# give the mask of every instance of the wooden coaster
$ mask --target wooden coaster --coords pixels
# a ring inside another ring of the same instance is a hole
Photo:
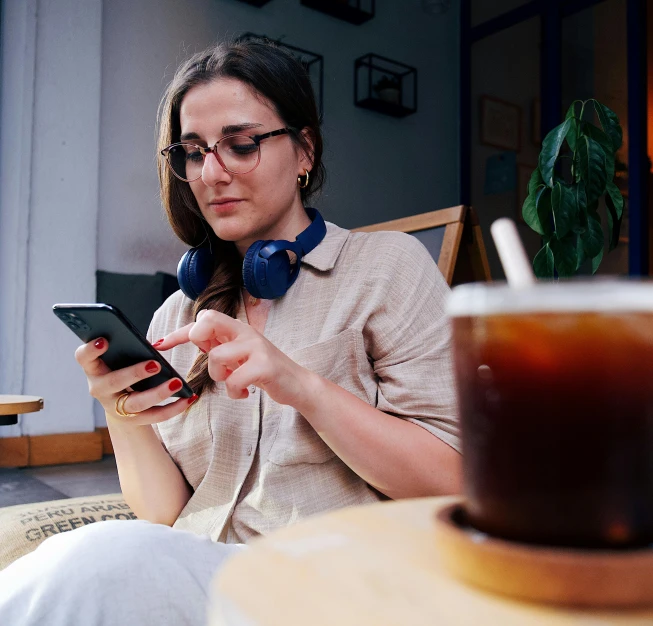
[[[466,525],[462,503],[455,503],[442,509],[436,514],[435,539],[444,567],[459,579],[490,591],[526,600],[567,606],[601,608],[633,608],[653,605],[653,549],[647,548],[620,551],[559,548],[532,545],[497,539]]]

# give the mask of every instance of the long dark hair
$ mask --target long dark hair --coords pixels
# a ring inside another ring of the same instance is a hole
[[[254,39],[230,44],[221,44],[194,55],[179,67],[161,100],[158,113],[158,152],[180,139],[180,109],[183,98],[192,87],[221,78],[233,78],[247,84],[271,103],[286,127],[298,130],[290,134],[292,140],[312,158],[313,163],[307,187],[301,190],[301,198],[304,203],[321,189],[325,179],[325,171],[322,161],[323,146],[318,112],[309,76],[300,62],[269,40]],[[172,229],[181,240],[190,246],[200,245],[209,238],[215,261],[214,273],[208,286],[194,303],[194,315],[205,308],[222,312],[232,317],[236,317],[242,280],[241,271],[242,263],[233,242],[220,241],[204,221],[189,184],[176,178],[160,157],[158,170],[162,202]],[[208,357],[202,353],[197,359],[189,371],[187,380],[197,395],[214,384],[208,373]],[[312,147],[300,130],[307,129],[312,141]]]

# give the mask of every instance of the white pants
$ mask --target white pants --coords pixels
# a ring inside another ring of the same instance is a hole
[[[243,545],[215,543],[207,537],[140,520],[136,521],[103,521],[50,537],[33,552],[19,559],[0,572],[0,625],[5,626],[105,626],[112,625],[203,626],[207,623],[208,596],[211,579],[227,557],[243,549]]]

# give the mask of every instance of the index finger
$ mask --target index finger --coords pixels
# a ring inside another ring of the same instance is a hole
[[[189,334],[191,329],[194,325],[194,323],[190,323],[172,332],[152,345],[158,350],[163,351],[168,350],[178,345],[184,344],[190,342]]]
[[[238,337],[245,327],[242,322],[227,315],[213,310],[208,310],[203,315],[199,316],[189,333],[189,339],[197,345],[203,348],[208,345],[210,349],[218,345],[232,341]]]

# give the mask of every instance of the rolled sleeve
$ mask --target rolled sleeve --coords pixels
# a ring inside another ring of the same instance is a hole
[[[454,376],[451,349],[451,327],[444,309],[449,287],[426,248],[414,237],[401,233],[388,233],[381,262],[371,277],[370,291],[375,305],[364,332],[368,343],[367,349],[373,361],[374,371],[378,379],[378,409],[417,424],[460,452],[460,442]]]

